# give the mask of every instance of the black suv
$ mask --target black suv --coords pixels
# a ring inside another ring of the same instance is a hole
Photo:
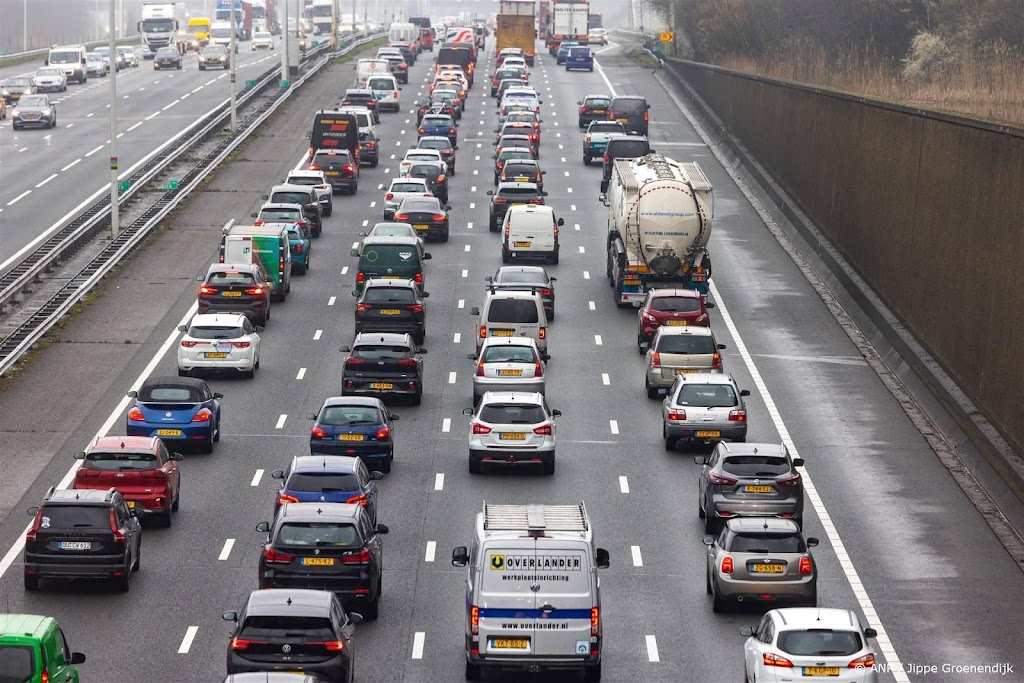
[[[360,172],[359,165],[348,150],[334,150],[318,149],[314,154],[309,166],[309,170],[322,170],[333,191],[338,192],[345,190],[354,195],[357,191]]]
[[[416,162],[409,169],[406,177],[425,179],[431,191],[442,203],[447,204],[449,199],[448,180],[440,164],[433,162]]]
[[[509,207],[515,204],[530,204],[541,205],[545,203],[543,197],[547,196],[547,192],[542,192],[535,183],[527,182],[499,182],[497,190],[487,190],[487,195],[491,196],[490,205],[490,217],[489,228],[491,232],[497,232],[502,224]]]
[[[339,351],[349,354],[344,361],[341,392],[343,396],[358,395],[410,397],[414,405],[418,405],[422,399],[423,364],[420,355],[426,353],[426,349],[417,347],[411,335],[404,333],[361,333],[356,335],[352,348],[343,345]]]
[[[333,592],[347,606],[358,606],[360,613],[369,621],[378,617],[382,570],[382,535],[388,533],[388,526],[373,523],[367,508],[358,504],[315,502],[311,503],[287,503],[280,508],[273,522],[260,522],[255,529],[268,534],[259,564],[259,588],[309,587]]]
[[[547,173],[539,168],[539,161],[527,159],[518,159],[506,162],[499,177],[499,182],[534,182],[537,186],[538,190],[543,191],[543,176]]]
[[[252,591],[241,613],[230,611],[221,615],[224,619],[235,623],[227,653],[227,674],[253,672],[292,671],[316,675],[317,679],[339,683],[348,683],[353,680],[352,638],[355,624],[363,620],[357,613],[347,614],[336,596],[327,591],[295,589]]]
[[[601,192],[606,194],[611,176],[613,159],[635,159],[654,152],[650,147],[648,139],[644,136],[630,135],[613,135],[608,141],[604,151],[602,173]]]
[[[578,114],[578,127],[581,129],[585,128],[593,120],[608,120],[608,110],[612,99],[609,95],[603,94],[599,95],[593,94],[585,96],[584,100],[578,102],[579,107]]]
[[[310,186],[285,183],[273,186],[269,195],[262,195],[262,198],[271,204],[300,204],[303,208],[303,216],[309,223],[308,227],[313,237],[320,237],[322,232],[324,212],[318,196],[315,189]]]
[[[425,337],[425,305],[424,298],[430,295],[426,292],[420,294],[417,284],[412,279],[380,279],[374,278],[367,281],[361,293],[353,291],[352,295],[358,297],[355,312],[355,330],[357,334],[363,332],[394,332],[411,334],[417,343],[422,344]]]
[[[339,105],[340,106],[361,106],[365,107],[371,111],[373,115],[373,123],[380,124],[379,103],[370,89],[358,88],[360,89],[347,89]]]
[[[33,525],[26,535],[24,555],[24,586],[27,591],[37,590],[41,577],[65,579],[90,578],[111,579],[120,591],[129,591],[130,573],[139,569],[142,529],[137,513],[129,508],[122,494],[113,488],[106,490],[59,490],[51,486],[38,507],[29,508],[28,513],[34,516]]]
[[[408,84],[409,79],[408,70],[408,65],[405,61],[404,57],[392,54],[379,57],[385,60],[389,63],[389,69],[392,74],[400,84]]]
[[[642,96],[620,96],[612,98],[608,111],[608,118],[613,121],[617,121],[623,124],[627,132],[631,132],[646,136],[648,132],[648,123],[650,106]]]
[[[197,278],[202,282],[197,295],[199,313],[222,312],[237,312],[245,314],[252,320],[254,325],[265,326],[270,317],[270,309],[273,286],[267,279],[264,270],[257,264],[213,264],[209,268],[206,276]]]

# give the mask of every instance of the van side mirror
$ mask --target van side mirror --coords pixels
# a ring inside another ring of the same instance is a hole
[[[474,353],[471,353],[466,357],[470,360],[478,360],[478,356]]]
[[[452,555],[452,559],[451,561],[453,566],[463,567],[468,563],[469,557],[467,546],[459,546],[454,549]]]
[[[338,351],[347,353],[351,352],[351,350],[349,346],[343,346],[338,349],[340,350]]]
[[[793,466],[794,467],[802,467],[806,464],[803,458],[795,458],[792,460]]]
[[[750,395],[750,391],[748,390],[741,390],[740,392],[740,396],[745,397],[749,396]]]
[[[650,343],[645,341],[639,344],[639,348],[644,352],[646,352],[650,347]]]
[[[559,218],[557,221],[557,225],[561,227],[562,226],[564,226],[564,220],[563,218]]]
[[[471,408],[465,408],[463,411],[463,415],[467,416],[471,416],[473,413],[473,409]]]
[[[808,547],[815,547],[819,545],[819,539],[815,537],[808,537],[805,542]]]
[[[255,528],[256,532],[262,532],[264,533],[269,532],[270,527],[268,522],[264,521],[257,524]]]
[[[264,200],[269,200],[269,195],[264,194],[260,197]]]
[[[486,193],[486,195],[491,196],[495,195],[493,190],[488,190]]]
[[[470,314],[476,316],[480,315],[480,311],[478,307],[472,307],[470,310]]]
[[[430,253],[424,253],[422,257],[424,261],[425,260],[430,260],[432,257]]]
[[[598,568],[608,568],[610,565],[610,557],[609,553],[606,549],[602,548],[597,548],[596,553],[596,563]]]
[[[543,191],[539,193],[541,196],[548,196],[549,193],[545,191]]]

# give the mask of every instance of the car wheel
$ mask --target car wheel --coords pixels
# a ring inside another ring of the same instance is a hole
[[[333,215],[333,202],[329,202],[324,212],[325,216],[329,217]]]
[[[471,474],[477,474],[481,472],[481,462],[473,460],[472,455],[468,462],[468,469]]]
[[[467,661],[465,667],[465,679],[468,681],[479,681],[482,677],[482,667],[471,663],[472,662]]]
[[[127,561],[121,576],[115,578],[114,585],[117,590],[121,592],[128,592],[130,588],[130,568]]]
[[[542,464],[542,470],[543,474],[548,475],[553,475],[555,471],[555,463],[554,458],[549,462]]]
[[[585,166],[589,166],[590,165],[591,157],[587,155],[583,154],[583,162]]]
[[[221,427],[218,416],[218,420],[215,432],[214,431],[213,442],[219,442],[221,437]]]
[[[296,263],[295,268],[295,274],[303,277],[306,273],[307,268],[305,264],[300,265]]]
[[[706,592],[708,595],[712,595],[713,591],[710,576],[706,569]]]
[[[24,577],[24,587],[26,591],[32,592],[38,590],[39,581],[39,577],[36,575],[31,575],[25,572]]]
[[[172,526],[172,513],[169,508],[167,511],[160,515],[160,522],[163,527],[168,528]],[[135,570],[137,571],[137,567]]]
[[[176,492],[175,497],[172,503],[170,508],[172,512],[176,512],[179,510],[180,498],[180,488],[181,484],[180,477],[180,471],[179,476],[178,488]]]
[[[645,384],[648,398],[652,399],[658,397],[658,392],[657,388],[651,387],[649,383],[649,380],[645,379]]]
[[[376,620],[379,615],[379,595],[375,600],[361,607],[361,613],[365,620],[372,621]]]
[[[201,71],[205,71],[205,66],[201,64],[199,66],[199,70]]]
[[[698,502],[698,515],[699,519],[705,519],[706,514],[704,509],[699,500]]]
[[[187,377],[191,376],[191,371],[179,368],[178,371],[178,376],[181,377]]]
[[[131,571],[136,572],[140,570],[141,564],[141,543],[142,545],[141,534],[140,537]],[[166,525],[170,527],[170,514],[168,513],[166,520]]]
[[[393,454],[387,458],[383,463],[381,467],[381,472],[386,474],[391,472],[392,467],[393,463]]]
[[[673,451],[675,448],[678,440],[674,437],[670,437],[666,436],[664,440],[665,450],[668,451]]]
[[[600,683],[602,674],[601,668],[601,664],[600,662],[595,666],[585,669],[584,678],[585,683]]]
[[[716,592],[712,592],[712,611],[715,613],[720,613],[726,611],[727,607],[726,601],[718,596]]]
[[[489,227],[489,231],[492,232],[498,232],[498,225],[493,216],[490,218]]]
[[[707,511],[705,511],[704,522],[704,532],[708,535],[715,535],[720,531],[718,521]]]

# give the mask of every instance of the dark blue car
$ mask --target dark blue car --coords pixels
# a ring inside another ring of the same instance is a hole
[[[129,391],[127,395],[135,399],[128,412],[126,423],[126,432],[128,436],[158,437],[167,442],[177,442],[182,445],[195,444],[204,452],[212,453],[214,442],[219,441],[221,432],[221,408],[219,399],[223,398],[222,394],[212,392],[205,381],[192,378],[164,376],[148,378],[138,391]]]
[[[361,458],[370,469],[389,472],[393,461],[393,423],[400,417],[391,413],[379,398],[346,396],[328,398],[318,413],[306,415],[314,422],[310,438],[310,452],[314,455],[347,455]]]
[[[451,116],[443,114],[427,114],[423,116],[418,129],[418,137],[436,136],[443,137],[448,137],[454,147],[457,142],[457,129],[455,121]]]
[[[318,502],[357,504],[367,508],[372,523],[377,524],[377,480],[383,479],[383,474],[376,471],[371,472],[358,457],[310,455],[294,457],[287,470],[272,472],[271,477],[282,481],[275,504],[275,515],[280,506],[287,503]]]
[[[563,64],[565,61],[571,47],[578,47],[579,43],[575,41],[562,41],[557,50],[555,55],[557,64]]]
[[[310,266],[310,259],[311,239],[309,230],[306,226],[292,223],[288,225],[287,229],[293,268],[293,272],[299,275],[305,275]]]
[[[565,67],[566,71],[574,70],[581,70],[594,71],[594,57],[589,47],[581,46],[575,46],[569,48],[565,58]]]

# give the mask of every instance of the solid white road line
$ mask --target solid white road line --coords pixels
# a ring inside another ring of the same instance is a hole
[[[645,638],[649,662],[659,662],[660,659],[655,635],[646,635]]]
[[[642,557],[640,547],[634,544],[631,548],[632,562],[635,567],[642,567],[643,565]]]
[[[231,538],[226,539],[223,547],[218,557],[218,561],[226,561],[229,557],[232,549],[235,543],[235,539]]]
[[[264,469],[257,469],[254,474],[251,481],[250,486],[255,487],[259,485],[261,481],[263,475],[265,471]]]
[[[628,480],[627,476],[619,476],[619,485],[621,493],[625,494],[629,494],[629,487]]]
[[[287,414],[281,414],[278,419],[275,428],[278,429],[282,429],[284,426],[287,419]]]
[[[188,627],[184,636],[178,649],[178,654],[188,654],[199,627],[194,625]]]
[[[443,490],[445,474],[443,473],[436,473],[435,476],[434,490],[439,491]]]
[[[413,646],[411,658],[414,659],[422,659],[423,655],[425,636],[425,632],[416,632],[414,636]]]
[[[436,551],[436,541],[427,541],[424,562],[434,562]]]
[[[610,430],[613,435],[619,435],[619,428],[617,420],[612,419],[614,420],[610,420]]]

